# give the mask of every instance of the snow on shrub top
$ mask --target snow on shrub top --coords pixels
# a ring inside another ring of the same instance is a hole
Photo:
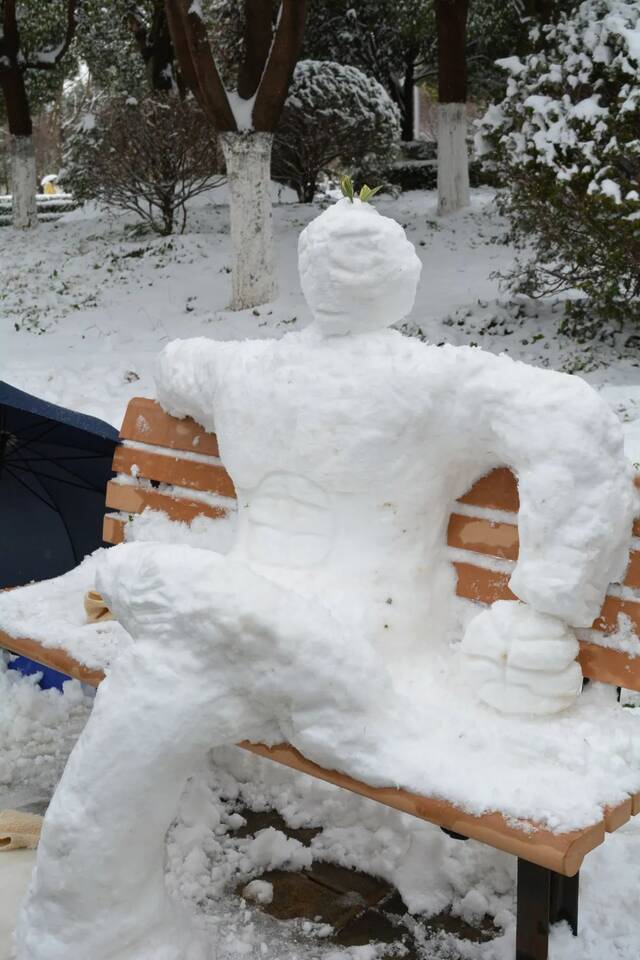
[[[480,122],[476,145],[481,156],[493,152],[508,158],[510,163],[543,165],[552,170],[560,181],[588,178],[587,191],[607,196],[619,203],[625,200],[637,203],[637,164],[628,160],[640,156],[640,4],[623,0],[585,0],[571,16],[564,15],[558,24],[544,26],[544,48],[522,59],[511,57],[497,62],[510,74],[505,99],[498,105],[491,105]],[[539,44],[542,38],[541,27],[531,31],[532,43]]]
[[[338,116],[342,122],[356,125],[362,115],[368,115],[383,127],[397,128],[397,137],[400,131],[400,112],[380,83],[355,67],[331,61],[303,60],[299,62],[295,69],[287,104],[333,119]]]
[[[356,170],[363,178],[378,177],[390,161],[400,136],[400,113],[382,85],[356,68],[331,61],[304,60],[297,64],[279,126],[274,147],[274,171],[277,178],[293,184],[301,199],[312,200],[320,172],[336,168]]]

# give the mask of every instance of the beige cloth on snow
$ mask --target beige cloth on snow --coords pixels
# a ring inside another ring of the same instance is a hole
[[[22,849],[33,849],[37,847],[41,831],[43,818],[36,814],[12,810],[1,810],[0,815],[0,851]]]
[[[93,590],[86,593],[84,599],[84,606],[88,622],[92,623],[114,619],[113,616],[101,594]]]

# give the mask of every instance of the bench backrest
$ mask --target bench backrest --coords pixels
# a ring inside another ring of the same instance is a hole
[[[146,507],[164,512],[170,519],[191,522],[196,516],[221,517],[234,508],[235,490],[220,460],[216,438],[190,419],[178,420],[167,415],[153,399],[135,398],[129,402],[120,433],[123,442],[114,455],[113,468],[117,476],[107,487],[106,506],[112,511],[105,516],[103,536],[106,542],[119,543],[125,538],[125,527],[130,515],[141,513]],[[448,525],[448,547],[457,575],[457,595],[486,605],[498,599],[516,599],[507,586],[511,570],[518,556],[517,516],[519,505],[516,479],[508,468],[500,468],[483,477],[457,503]],[[580,661],[584,677],[640,691],[640,658],[615,647],[611,635],[619,630],[619,615],[623,615],[633,643],[640,634],[640,552],[633,543],[623,584],[611,584],[600,615],[590,631],[580,631]],[[640,536],[640,520],[635,521],[633,537]]]

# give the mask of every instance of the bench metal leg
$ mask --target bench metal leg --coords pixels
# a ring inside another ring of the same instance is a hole
[[[579,873],[569,878],[552,872],[551,877],[550,918],[550,925],[563,921],[567,922],[574,936],[577,936],[578,928]]]
[[[577,935],[579,876],[567,878],[547,869],[518,859],[517,899],[516,960],[548,960],[548,941],[550,925],[564,920],[568,923],[574,935]]]

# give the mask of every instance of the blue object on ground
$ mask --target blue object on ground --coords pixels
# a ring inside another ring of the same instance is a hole
[[[53,669],[37,663],[25,657],[19,656],[9,662],[9,669],[13,669],[26,676],[37,674],[42,674],[41,678],[37,684],[43,689],[62,689],[63,684],[70,679],[69,676]]]
[[[87,555],[102,545],[102,528],[106,485],[112,474],[111,464],[118,439],[118,431],[103,421],[47,402],[0,381],[0,527],[3,549],[0,553],[0,587],[11,587],[58,576],[73,568]],[[24,672],[46,671],[48,679],[42,686],[61,686],[65,676],[36,664],[27,671],[24,658],[19,658],[10,664]]]

